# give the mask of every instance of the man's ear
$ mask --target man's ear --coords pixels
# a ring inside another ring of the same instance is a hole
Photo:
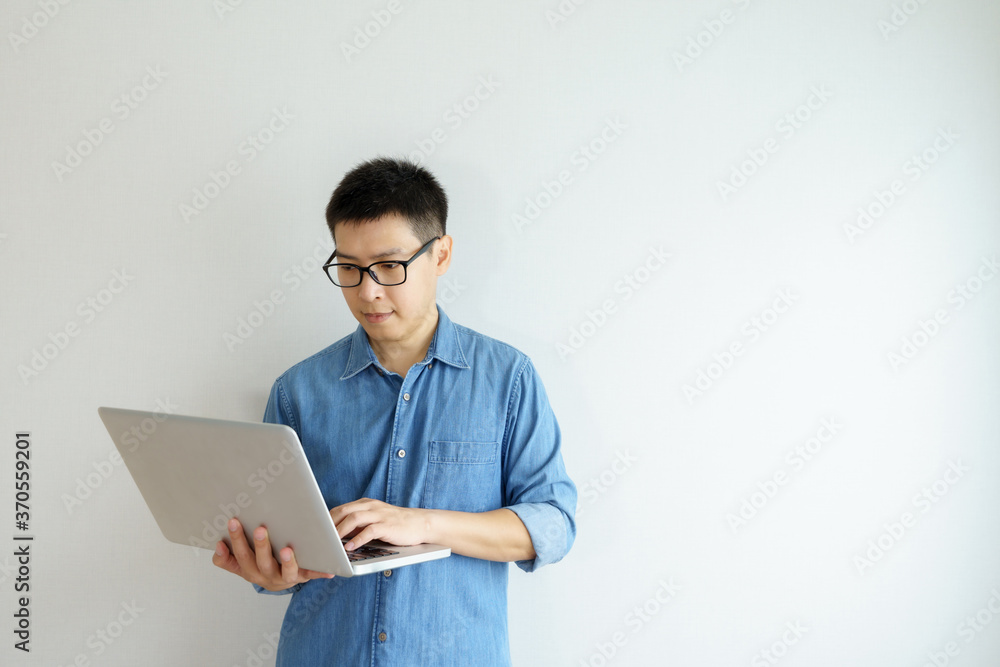
[[[449,268],[452,256],[452,246],[453,238],[449,235],[444,235],[435,243],[434,252],[436,275],[443,275]]]

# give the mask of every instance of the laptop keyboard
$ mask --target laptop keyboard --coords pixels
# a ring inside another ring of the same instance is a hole
[[[354,550],[350,550],[346,552],[349,558],[350,562],[356,562],[391,555],[396,555],[400,552],[393,551],[380,547],[364,545]]]

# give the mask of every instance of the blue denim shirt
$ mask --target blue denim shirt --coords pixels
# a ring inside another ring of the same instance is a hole
[[[528,573],[564,557],[575,539],[576,487],[565,471],[560,449],[560,431],[541,382],[529,358],[511,346],[453,323],[438,305],[438,325],[424,360],[412,366],[404,378],[385,369],[375,357],[363,327],[288,370],[274,382],[263,421],[287,424],[296,431],[329,508],[367,496],[398,506],[480,512],[507,507],[519,516],[531,536],[536,558],[515,563]],[[281,627],[277,666],[510,665],[507,620],[507,564],[453,554],[448,558],[359,577],[312,580],[279,593],[293,593]]]

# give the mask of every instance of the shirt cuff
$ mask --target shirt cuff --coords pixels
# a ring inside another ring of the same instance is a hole
[[[272,595],[284,595],[294,593],[298,591],[302,586],[301,582],[287,589],[279,591],[270,591],[256,584],[252,584],[257,593]]]
[[[519,517],[527,529],[536,555],[534,559],[515,561],[516,565],[526,572],[533,572],[545,565],[559,561],[568,553],[573,541],[567,518],[561,510],[547,503],[525,503],[506,507]]]

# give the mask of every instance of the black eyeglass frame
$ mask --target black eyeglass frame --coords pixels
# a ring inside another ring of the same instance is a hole
[[[335,286],[348,288],[358,286],[362,283],[364,272],[368,274],[375,283],[385,286],[396,286],[405,283],[408,275],[407,270],[408,266],[421,255],[426,252],[435,241],[440,239],[442,236],[437,236],[427,242],[412,256],[407,260],[403,261],[397,260],[385,260],[373,263],[366,267],[349,263],[331,263],[331,261],[336,255],[336,249],[331,255],[324,264],[322,268],[329,279]],[[389,284],[382,283],[371,269],[382,264],[397,264],[403,267],[404,274],[402,282]],[[330,269],[339,266],[348,266],[353,267],[359,270],[359,282],[355,285],[348,286],[339,285],[334,278]]]

